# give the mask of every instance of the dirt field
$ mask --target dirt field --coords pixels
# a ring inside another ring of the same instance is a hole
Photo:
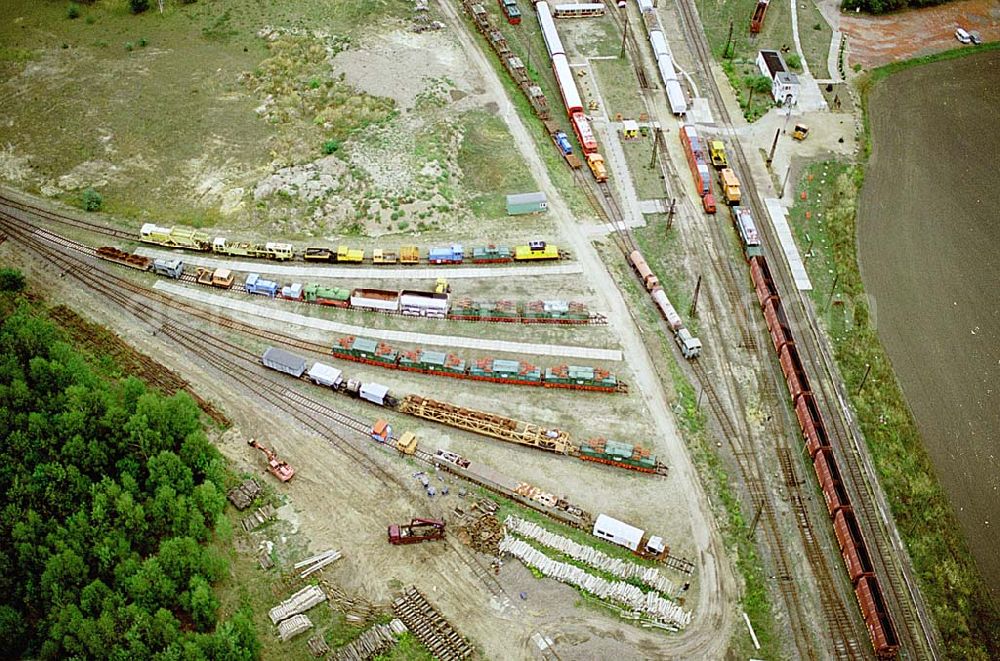
[[[873,90],[870,100],[874,149],[859,207],[859,253],[866,289],[873,299],[873,319],[903,387],[940,480],[951,499],[988,586],[1000,587],[1000,509],[997,447],[1000,416],[997,354],[1000,350],[1000,299],[997,295],[1000,267],[996,251],[1000,236],[988,187],[1000,163],[1000,134],[990,129],[1000,98],[995,85],[1000,54],[992,52],[910,69],[889,77]]]
[[[847,36],[849,41],[847,65],[857,64],[870,68],[962,46],[955,38],[956,26],[979,32],[985,42],[1000,39],[1000,4],[992,0],[968,0],[915,10],[910,10],[879,17],[849,14],[840,14],[840,28]]]

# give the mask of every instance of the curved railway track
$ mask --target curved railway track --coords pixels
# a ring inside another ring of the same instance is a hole
[[[772,247],[780,244],[761,202],[747,157],[738,138],[733,131],[732,119],[711,70],[712,57],[693,0],[676,0],[682,27],[699,63],[716,117],[729,134],[729,142],[743,186],[743,198],[749,201],[759,226],[765,236],[764,249],[771,263],[784,265],[773,270],[781,288],[795,305],[786,305],[793,326],[800,330],[809,329],[809,336],[802,332],[796,333],[797,345],[803,351],[810,370],[821,378],[811,379],[819,384],[824,418],[830,421],[831,442],[839,452],[838,463],[844,465],[850,476],[856,509],[862,510],[861,523],[865,537],[871,546],[890,605],[890,610],[902,643],[903,654],[915,658],[938,658],[935,632],[918,592],[913,585],[905,552],[883,510],[878,510],[872,502],[878,497],[877,478],[871,468],[863,464],[863,440],[848,427],[841,415],[846,415],[846,398],[839,388],[832,394],[828,382],[837,383],[839,374],[823,350],[823,341],[818,334],[816,320],[799,298],[791,298],[797,290],[782,259],[775,259]]]

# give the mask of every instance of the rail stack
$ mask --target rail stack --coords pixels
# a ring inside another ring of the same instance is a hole
[[[486,9],[481,3],[474,0],[463,0],[463,7],[472,19],[478,30],[485,38],[498,57],[501,63],[514,81],[525,95],[537,116],[543,120],[548,120],[550,116],[549,104],[541,88],[529,78],[524,63],[511,50],[501,31],[493,26]]]
[[[428,601],[424,595],[416,588],[411,586],[392,603],[393,610],[406,626],[431,653],[434,657],[443,661],[457,661],[474,655],[474,649]]]

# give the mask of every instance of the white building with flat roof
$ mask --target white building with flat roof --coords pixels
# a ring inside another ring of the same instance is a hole
[[[760,50],[756,62],[761,73],[772,81],[772,96],[777,104],[786,106],[797,105],[800,89],[800,85],[797,75],[789,70],[780,52],[772,50]]]

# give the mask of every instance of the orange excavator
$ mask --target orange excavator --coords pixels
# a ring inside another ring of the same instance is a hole
[[[295,475],[295,469],[283,460],[279,460],[275,452],[259,443],[254,439],[249,439],[247,444],[263,452],[268,462],[268,471],[282,482],[287,482]]]

